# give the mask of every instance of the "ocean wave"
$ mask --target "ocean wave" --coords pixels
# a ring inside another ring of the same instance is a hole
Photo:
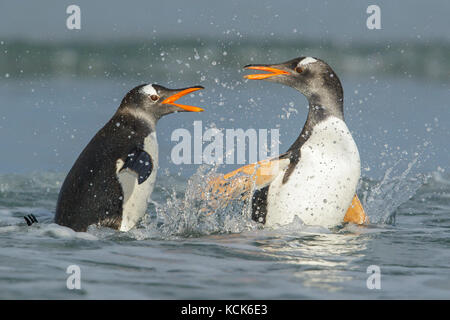
[[[398,42],[341,44],[333,42],[322,42],[307,40],[279,40],[253,39],[172,39],[167,38],[151,41],[146,40],[138,41],[93,43],[93,42],[38,42],[14,40],[2,41],[0,47],[0,68],[3,73],[0,78],[55,77],[80,77],[105,78],[109,77],[138,79],[158,78],[164,81],[171,78],[167,74],[174,74],[180,79],[184,80],[219,73],[225,70],[238,70],[244,65],[251,63],[260,63],[281,62],[299,56],[305,55],[319,57],[331,63],[339,74],[360,75],[377,77],[384,76],[396,76],[404,78],[412,78],[446,80],[450,80],[450,43],[436,41],[431,43],[421,42]]]

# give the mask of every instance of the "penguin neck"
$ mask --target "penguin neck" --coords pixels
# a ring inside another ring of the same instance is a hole
[[[312,93],[307,96],[309,105],[308,121],[311,121],[317,123],[329,116],[333,116],[340,119],[344,121],[343,102],[343,91],[341,85],[334,84],[334,86],[321,88],[317,93]]]
[[[288,151],[299,150],[312,134],[314,126],[323,121],[329,117],[335,117],[344,121],[343,106],[343,94],[342,87],[338,87],[341,89],[333,92],[323,92],[320,94],[312,94],[308,97],[309,109],[307,119],[300,134],[296,140],[291,146]]]
[[[121,117],[128,117],[134,120],[133,122],[139,124],[139,126],[142,126],[147,129],[148,133],[155,132],[156,130],[156,125],[159,118],[156,117],[140,109],[130,108],[125,108],[123,109],[119,109],[118,113],[117,111],[117,116]]]

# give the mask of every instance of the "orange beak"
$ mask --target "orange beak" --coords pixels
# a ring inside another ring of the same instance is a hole
[[[247,75],[243,77],[252,80],[261,80],[277,75],[285,74],[289,74],[289,72],[278,69],[273,67],[263,66],[254,66],[251,65],[243,67],[246,69],[258,70],[270,72],[270,73],[261,74],[257,74]]]
[[[185,89],[183,89],[175,94],[165,99],[162,103],[163,104],[170,104],[178,107],[184,110],[192,112],[201,112],[205,110],[201,108],[193,106],[179,104],[175,103],[175,101],[188,94],[205,88],[199,86],[197,87],[193,87]]]

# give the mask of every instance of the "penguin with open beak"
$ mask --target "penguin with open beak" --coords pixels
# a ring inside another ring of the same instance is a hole
[[[298,216],[305,224],[332,227],[347,222],[358,224],[368,223],[368,219],[360,202],[355,193],[360,176],[360,161],[358,149],[344,120],[343,101],[343,90],[339,78],[329,65],[320,59],[309,57],[301,57],[283,63],[270,65],[247,65],[245,69],[263,71],[263,73],[246,75],[245,78],[252,80],[264,80],[289,86],[297,90],[307,98],[309,103],[309,111],[306,122],[299,136],[286,153],[274,158],[247,165],[210,181],[203,196],[214,195],[225,204],[235,198],[246,199],[251,195],[252,219],[267,226],[285,225],[291,223]]]
[[[317,58],[309,57],[301,57],[283,63],[270,65],[246,65],[244,69],[264,71],[264,73],[246,75],[245,78],[252,80],[264,80],[289,86],[299,91],[308,99],[309,110],[306,122],[299,136],[286,153],[280,156],[278,160],[287,159],[287,165],[274,179],[270,184],[256,191],[252,197],[253,219],[268,226],[289,224],[298,216],[305,224],[333,227],[343,222],[356,220],[364,223],[367,219],[355,194],[360,177],[360,158],[357,146],[344,120],[343,100],[343,88],[337,75],[327,63]]]
[[[197,86],[181,89],[170,89],[154,84],[145,84],[136,87],[127,93],[123,99],[117,111],[104,127],[95,135],[79,156],[66,178],[60,191],[57,203],[55,218],[55,223],[72,228],[76,231],[86,231],[89,225],[105,226],[122,231],[127,231],[134,227],[140,218],[145,214],[147,207],[147,202],[153,190],[158,166],[158,147],[156,133],[156,124],[161,117],[168,114],[178,112],[202,112],[202,108],[176,103],[179,98],[204,88]]]

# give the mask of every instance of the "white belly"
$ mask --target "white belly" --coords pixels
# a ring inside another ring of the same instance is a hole
[[[301,148],[301,155],[300,160],[286,183],[282,183],[284,172],[280,173],[270,186],[267,201],[267,207],[266,226],[284,225],[293,222],[295,215],[308,225],[317,225],[327,227],[331,227],[341,224],[355,194],[360,175],[360,159],[357,147],[344,121],[331,117],[315,126],[311,136]]]
[[[144,139],[144,150],[152,157],[153,163],[153,169],[150,176],[142,183],[138,185],[138,177],[136,173],[127,169],[117,173],[118,178],[121,185],[124,196],[123,203],[122,222],[119,231],[127,231],[134,227],[140,218],[144,216],[147,208],[148,200],[153,190],[156,178],[158,163],[158,148],[156,134],[152,133]],[[123,165],[123,161],[119,160],[117,164],[118,172]]]

